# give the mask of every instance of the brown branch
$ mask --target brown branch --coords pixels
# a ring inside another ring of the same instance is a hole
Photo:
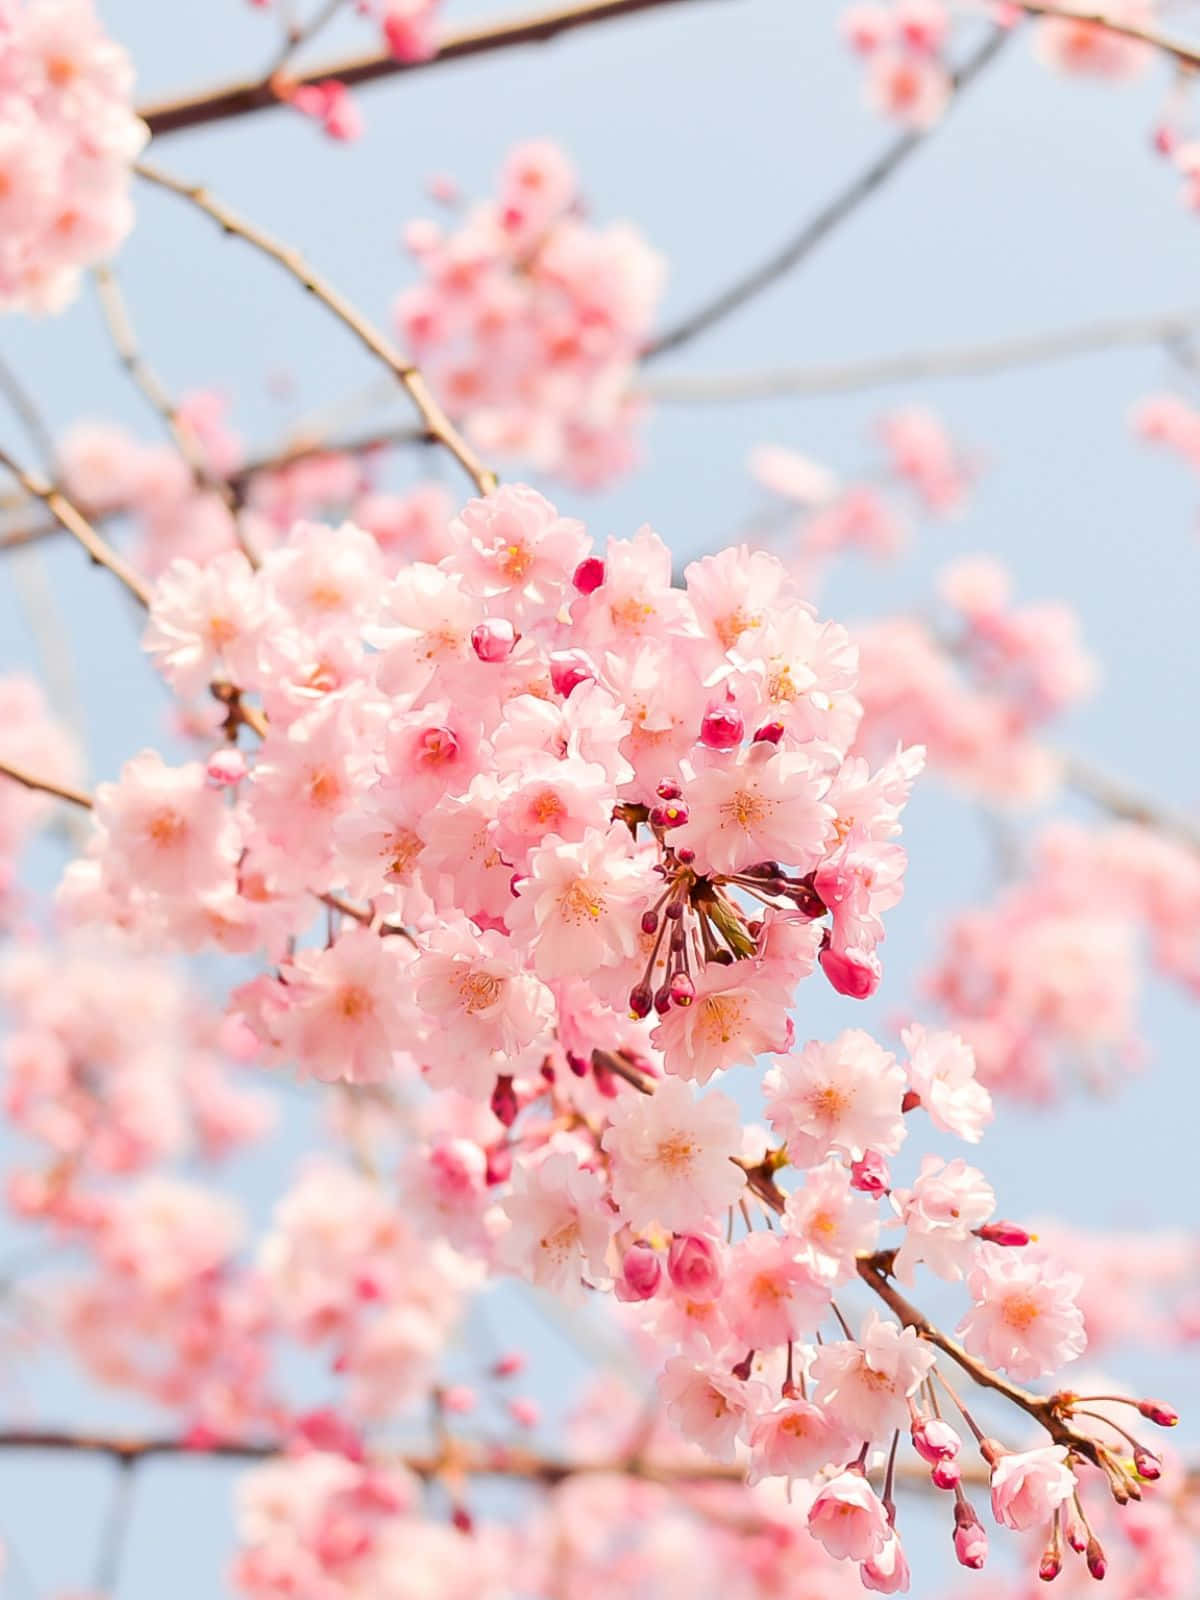
[[[915,129],[904,132],[799,229],[778,251],[659,335],[645,349],[642,360],[648,363],[687,343],[744,306],[806,259],[841,223],[876,192],[927,140],[929,133]],[[953,76],[954,103],[999,53],[1010,36],[1010,30],[996,27]]]
[[[998,1392],[1040,1424],[1057,1444],[1063,1445],[1104,1470],[1095,1441],[1072,1427],[1066,1419],[1058,1396],[1040,1396],[1004,1378],[972,1357],[962,1345],[939,1330],[927,1317],[896,1289],[889,1276],[895,1253],[891,1250],[858,1256],[856,1265],[859,1277],[887,1306],[905,1327],[911,1327],[922,1337],[952,1359],[978,1385]]]
[[[429,60],[402,61],[385,51],[325,62],[295,80],[299,86],[335,79],[351,89],[455,61],[524,45],[544,43],[576,29],[679,3],[685,0],[593,0],[589,3],[524,14],[499,23],[462,30],[447,35]],[[138,111],[156,139],[184,129],[236,118],[277,107],[281,102],[270,76],[259,79],[230,83],[143,106]]]
[[[433,396],[419,368],[404,359],[396,348],[357,310],[349,300],[312,269],[300,254],[246,221],[213,197],[201,186],[182,181],[145,162],[136,163],[134,171],[145,180],[188,201],[216,222],[226,234],[236,236],[275,262],[344,325],[374,357],[383,363],[412,399],[431,437],[455,458],[483,496],[495,489],[497,477],[483,464]]]
[[[1058,19],[1077,24],[1088,24],[1113,34],[1145,44],[1174,59],[1183,67],[1190,70],[1200,69],[1200,46],[1195,46],[1163,34],[1153,29],[1114,17],[1102,11],[1080,11],[1044,0],[1014,0],[1015,5],[1028,16],[1043,19]]]
[[[0,777],[9,779],[32,791],[44,793],[84,809],[92,809],[93,803],[91,796],[80,790],[42,778],[4,760],[0,760]]]
[[[1172,810],[1119,779],[1077,756],[1067,755],[1062,758],[1064,779],[1071,788],[1117,818],[1170,835],[1194,850],[1200,851],[1200,820]]]
[[[144,580],[100,535],[74,504],[48,481],[26,471],[4,450],[0,449],[0,462],[18,481],[27,494],[43,502],[57,523],[77,540],[95,563],[108,569],[143,607],[149,608],[150,591]]]
[[[866,360],[729,374],[664,374],[641,385],[641,392],[660,403],[703,404],[804,394],[844,393],[915,380],[977,376],[1119,348],[1173,343],[1200,328],[1199,308],[1154,316],[1105,320],[1052,331],[935,350],[912,351]]]

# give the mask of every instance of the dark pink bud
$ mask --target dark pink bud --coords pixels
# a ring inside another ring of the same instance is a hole
[[[985,1563],[988,1551],[987,1534],[968,1501],[960,1500],[956,1505],[953,1541],[956,1557],[963,1566],[975,1570],[982,1568]]]
[[[664,779],[657,784],[656,793],[658,798],[664,801],[668,801],[680,798],[682,791],[676,780]]]
[[[920,1094],[910,1089],[904,1093],[901,1102],[901,1112],[906,1114],[920,1107],[922,1103]]]
[[[511,622],[502,618],[492,618],[480,623],[471,632],[471,643],[477,657],[483,662],[494,663],[504,660],[512,651],[517,640],[516,630]]]
[[[1134,1449],[1134,1464],[1139,1477],[1146,1481],[1155,1481],[1160,1478],[1162,1469],[1160,1459],[1141,1446]]]
[[[684,1234],[673,1237],[668,1254],[668,1271],[672,1284],[692,1300],[711,1300],[720,1293],[723,1273],[719,1249],[713,1241],[698,1235]]]
[[[1077,1553],[1081,1553],[1085,1551],[1089,1534],[1084,1524],[1072,1516],[1068,1516],[1065,1525],[1065,1537],[1070,1548]]]
[[[549,658],[551,682],[555,692],[565,699],[581,683],[595,678],[592,664],[581,651],[565,651],[552,654]]]
[[[691,1006],[695,998],[695,988],[691,979],[686,973],[678,972],[671,978],[669,990],[672,1003],[681,1007]]]
[[[244,778],[248,769],[244,754],[234,746],[226,746],[210,756],[206,768],[206,779],[209,786],[220,789],[234,786]]]
[[[643,913],[640,922],[641,931],[646,935],[652,935],[657,931],[659,924],[658,912],[652,908]]]
[[[664,1015],[670,1010],[671,1000],[669,987],[665,984],[656,991],[653,1002],[655,1011],[659,1016]]]
[[[460,1533],[468,1536],[473,1532],[474,1526],[471,1514],[464,1506],[456,1505],[453,1509],[451,1515],[452,1526]]]
[[[932,1465],[930,1475],[931,1481],[936,1488],[946,1491],[954,1490],[961,1481],[961,1469],[957,1461],[952,1459],[948,1459],[936,1462]]]
[[[852,1163],[850,1170],[850,1184],[852,1188],[866,1194],[879,1196],[890,1192],[890,1171],[884,1158],[879,1152],[868,1149],[860,1159]]]
[[[491,1111],[504,1127],[511,1127],[517,1118],[519,1107],[511,1076],[502,1075],[497,1078],[491,1099]]]
[[[1095,1580],[1101,1580],[1105,1577],[1107,1570],[1107,1562],[1102,1548],[1098,1540],[1093,1535],[1088,1541],[1086,1548],[1086,1561],[1089,1573]]]
[[[731,706],[709,708],[702,720],[699,737],[702,744],[711,749],[729,749],[740,743],[744,733],[744,725],[741,713]]]
[[[567,1060],[570,1071],[577,1077],[582,1078],[588,1074],[589,1068],[589,1063],[586,1058],[582,1057],[575,1052],[567,1051]]]
[[[605,563],[598,557],[589,557],[580,563],[575,570],[572,580],[575,588],[583,595],[589,595],[602,585],[605,579]]]
[[[664,831],[684,825],[688,822],[690,814],[687,806],[681,801],[673,801],[668,803],[660,804],[652,808],[649,814],[649,821],[653,827]]]
[[[658,1255],[650,1244],[639,1239],[631,1245],[624,1255],[620,1277],[615,1285],[615,1294],[619,1300],[627,1302],[644,1301],[654,1296],[660,1286],[662,1275],[662,1265]]]
[[[485,1179],[488,1186],[494,1186],[508,1181],[511,1175],[513,1162],[513,1154],[510,1146],[502,1143],[494,1146],[487,1151],[487,1162]]]
[[[975,1231],[980,1239],[1002,1246],[1023,1247],[1031,1243],[1031,1236],[1027,1230],[1014,1223],[1002,1220],[997,1220],[984,1225]]]
[[[599,1061],[593,1064],[593,1081],[598,1092],[606,1098],[615,1099],[618,1092],[618,1081],[609,1068]]]
[[[653,995],[649,985],[639,983],[629,994],[629,1008],[634,1017],[640,1020],[648,1016],[653,1006]]]
[[[497,1359],[491,1369],[492,1375],[498,1379],[504,1379],[518,1375],[524,1370],[526,1363],[526,1357],[520,1352],[508,1352]]]
[[[1061,1557],[1057,1551],[1048,1550],[1043,1555],[1039,1564],[1038,1575],[1041,1580],[1047,1582],[1052,1581],[1058,1577],[1062,1569]]]
[[[881,980],[881,969],[877,958],[871,953],[856,951],[837,952],[828,947],[821,951],[819,960],[826,977],[836,992],[855,999],[868,999],[876,990]]]
[[[777,720],[765,724],[755,731],[753,738],[754,743],[766,743],[774,745],[780,743],[785,730],[783,724]]]
[[[690,866],[695,860],[695,851],[691,847],[681,846],[676,849],[675,854],[681,865]]]
[[[1179,1420],[1179,1415],[1173,1408],[1159,1401],[1151,1399],[1140,1401],[1137,1407],[1140,1414],[1147,1419],[1162,1427],[1173,1427],[1177,1425]]]
[[[911,1435],[913,1446],[922,1459],[931,1464],[956,1457],[961,1449],[961,1441],[958,1434],[950,1424],[939,1418],[927,1418],[913,1427]]]

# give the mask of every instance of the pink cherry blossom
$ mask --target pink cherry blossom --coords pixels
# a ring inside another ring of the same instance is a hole
[[[976,1264],[967,1277],[967,1287],[975,1303],[959,1325],[965,1346],[973,1353],[1025,1380],[1054,1371],[1079,1356],[1086,1346],[1083,1318],[1075,1300],[1082,1282],[1079,1275],[1062,1267],[1044,1251],[1036,1248],[1015,1249],[986,1244],[979,1246]]]

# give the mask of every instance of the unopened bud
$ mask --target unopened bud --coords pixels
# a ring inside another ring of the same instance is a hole
[[[676,849],[676,856],[681,865],[690,866],[695,860],[695,850],[687,846],[681,846]]]
[[[878,987],[881,979],[881,968],[874,954],[858,951],[835,952],[830,946],[821,951],[819,958],[823,972],[833,988],[839,993],[851,998],[862,999],[870,997]]]
[[[673,1237],[668,1254],[668,1271],[672,1284],[693,1300],[711,1300],[719,1294],[723,1276],[721,1259],[718,1247],[709,1239],[698,1235],[684,1234]]]
[[[1173,1408],[1159,1401],[1151,1399],[1147,1399],[1138,1403],[1137,1409],[1142,1416],[1161,1427],[1173,1427],[1177,1425],[1179,1420],[1179,1415]]]
[[[1160,1459],[1142,1446],[1134,1449],[1134,1465],[1139,1477],[1146,1481],[1155,1481],[1161,1477],[1162,1467]]]
[[[1083,1553],[1086,1548],[1089,1535],[1086,1527],[1079,1519],[1069,1515],[1065,1523],[1064,1532],[1067,1544],[1075,1553]]]
[[[512,623],[505,618],[491,618],[480,623],[471,632],[471,642],[476,656],[484,663],[496,663],[505,660],[513,649],[517,640],[517,633]]]
[[[682,791],[677,781],[669,779],[664,779],[656,786],[656,793],[659,799],[668,801],[680,798]]]
[[[640,1302],[653,1297],[658,1290],[662,1277],[662,1265],[659,1257],[651,1245],[639,1239],[633,1243],[626,1252],[622,1261],[621,1274],[615,1285],[616,1298],[625,1302]]]
[[[743,1359],[731,1368],[731,1374],[743,1382],[747,1382],[751,1375],[754,1355],[755,1351],[750,1350]]]
[[[773,721],[760,726],[753,735],[753,742],[758,743],[765,743],[775,745],[781,741],[785,730],[782,722]]]
[[[986,1224],[974,1231],[980,1239],[1000,1246],[1013,1247],[1024,1247],[1030,1243],[1032,1237],[1028,1231],[1015,1223],[1003,1220],[998,1220]]]
[[[890,1191],[890,1171],[884,1158],[878,1151],[867,1149],[859,1160],[853,1162],[850,1169],[850,1186],[857,1191],[874,1196],[880,1196]]]
[[[744,732],[744,723],[740,713],[733,705],[710,708],[702,719],[699,737],[702,744],[711,749],[730,749],[741,742]]]
[[[493,1114],[506,1128],[511,1127],[517,1118],[519,1107],[512,1076],[502,1075],[497,1078],[491,1099],[491,1109]]]
[[[643,1019],[648,1016],[653,1006],[653,995],[649,985],[639,984],[632,989],[629,996],[629,1009],[633,1016],[639,1020]]]
[[[487,1158],[485,1181],[488,1186],[494,1186],[507,1182],[511,1176],[513,1163],[513,1155],[511,1147],[505,1142],[492,1147],[486,1152]]]
[[[1055,1550],[1047,1550],[1042,1556],[1039,1566],[1038,1575],[1041,1580],[1047,1582],[1052,1581],[1058,1577],[1062,1569],[1062,1561],[1059,1552]]]
[[[471,1513],[464,1507],[460,1505],[455,1505],[451,1514],[452,1525],[460,1534],[469,1535],[473,1532],[474,1525]]]
[[[689,821],[690,814],[687,806],[680,800],[657,805],[650,810],[649,819],[652,826],[660,830],[668,830],[685,825]]]
[[[592,1074],[595,1088],[604,1098],[615,1099],[618,1093],[618,1082],[616,1077],[608,1067],[600,1061],[596,1061],[593,1065]]]
[[[1093,1535],[1088,1541],[1086,1548],[1086,1562],[1089,1573],[1095,1580],[1101,1580],[1105,1577],[1107,1570],[1107,1561],[1102,1547],[1097,1539]]]
[[[927,1418],[915,1425],[911,1433],[912,1443],[918,1454],[929,1464],[952,1459],[958,1455],[961,1448],[961,1441],[955,1429],[941,1418]]]
[[[597,557],[589,557],[582,561],[575,570],[572,581],[577,591],[584,595],[589,595],[602,585],[605,579],[605,562]]]
[[[936,1462],[932,1465],[930,1475],[931,1481],[936,1488],[946,1491],[952,1491],[960,1484],[962,1475],[961,1469],[957,1461],[953,1459],[949,1459]]]
[[[659,1016],[665,1015],[671,1008],[671,997],[669,987],[665,984],[656,991],[653,1001],[654,1009]]]
[[[552,687],[556,693],[565,698],[581,683],[595,678],[592,664],[581,651],[565,651],[551,654],[549,663]]]
[[[690,977],[686,973],[678,972],[672,978],[670,984],[670,995],[672,1003],[681,1007],[691,1006],[695,998],[695,987]]]
[[[217,789],[235,786],[244,778],[248,769],[245,755],[235,747],[229,746],[218,750],[209,758],[206,767],[206,780],[209,786]]]
[[[922,1103],[920,1095],[916,1091],[909,1089],[903,1095],[900,1108],[902,1113],[906,1114],[920,1107]]]
[[[987,1535],[975,1512],[966,1500],[960,1500],[955,1507],[955,1527],[953,1542],[956,1557],[962,1565],[973,1570],[981,1569],[985,1563],[988,1551]]]

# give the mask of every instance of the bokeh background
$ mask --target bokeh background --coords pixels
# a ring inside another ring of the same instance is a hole
[[[595,217],[631,219],[670,260],[666,322],[767,252],[893,136],[861,103],[860,67],[838,39],[835,0],[700,0],[531,47],[409,75],[360,93],[367,132],[348,150],[286,110],[172,137],[155,156],[290,241],[380,321],[411,270],[399,244],[404,221],[429,212],[425,183],[443,171],[482,195],[512,142],[548,134],[575,157]],[[652,523],[684,558],[730,540],[764,504],[745,467],[754,444],[790,445],[851,478],[870,463],[874,420],[899,404],[924,403],[939,412],[982,469],[963,516],[925,530],[903,565],[840,564],[822,608],[845,619],[926,604],[933,571],[954,554],[992,551],[1014,571],[1019,597],[1069,599],[1105,672],[1099,692],[1061,728],[1061,742],[1182,808],[1200,799],[1198,478],[1132,437],[1128,409],[1147,391],[1200,386],[1166,351],[1148,345],[976,378],[748,403],[658,407],[645,434],[645,465],[600,496],[539,485],[601,536]],[[1097,318],[1200,308],[1200,219],[1182,206],[1173,174],[1149,149],[1168,79],[1161,63],[1133,84],[1112,86],[1050,75],[1014,40],[913,159],[794,274],[659,367],[664,376],[831,362],[1038,331]],[[146,351],[173,390],[219,386],[251,447],[271,445],[295,416],[336,401],[375,376],[365,357],[285,277],[169,196],[145,192],[119,270]],[[1113,1102],[1077,1095],[1054,1116],[1003,1107],[981,1155],[1007,1215],[1055,1214],[1091,1226],[1197,1226],[1197,1021],[1182,998],[1151,981],[1143,1021],[1153,1059]],[[165,696],[138,659],[136,620],[120,593],[65,543],[52,542],[0,575],[0,670],[44,667],[23,600],[48,594],[61,638],[54,667],[84,736],[92,781],[111,776],[131,752],[168,739]],[[815,983],[802,991],[802,1038],[905,1010],[942,920],[993,884],[993,834],[975,809],[931,779],[920,785],[905,822],[912,863],[905,902],[889,916],[885,985],[856,1011]],[[208,1600],[222,1592],[233,1469],[187,1460],[143,1468],[118,1590],[122,1600]],[[0,1592],[13,1600],[87,1585],[112,1480],[103,1462],[10,1456],[0,1460],[0,1534],[15,1546]],[[143,98],[257,71],[276,48],[271,19],[240,0],[99,0],[107,27],[133,51]],[[6,318],[0,345],[57,430],[86,416],[115,418],[155,438],[156,421],[118,371],[94,301],[86,290],[68,315],[46,323]],[[5,1412],[77,1426],[155,1423],[122,1400],[98,1402],[52,1352],[0,1374]],[[502,1294],[486,1312],[496,1340],[537,1347],[538,1369],[527,1385],[545,1403],[548,1440],[586,1360],[552,1315],[524,1295]],[[277,1138],[231,1170],[230,1183],[259,1219],[320,1128],[313,1099],[291,1093]],[[1182,1360],[1142,1349],[1123,1368],[1149,1392],[1168,1391],[1185,1412],[1182,1441],[1200,1445],[1200,1379]],[[948,1562],[948,1526],[930,1524],[912,1543],[919,1594],[969,1591]],[[326,32],[314,57],[374,46],[374,32],[351,18]],[[508,13],[507,0],[446,0],[452,26]],[[452,1359],[477,1372],[488,1332],[472,1326]],[[34,852],[33,878],[48,888],[62,861],[53,841]],[[445,471],[422,452],[394,476]],[[0,1268],[18,1242],[0,1227]],[[16,422],[2,417],[0,439],[16,444]]]

